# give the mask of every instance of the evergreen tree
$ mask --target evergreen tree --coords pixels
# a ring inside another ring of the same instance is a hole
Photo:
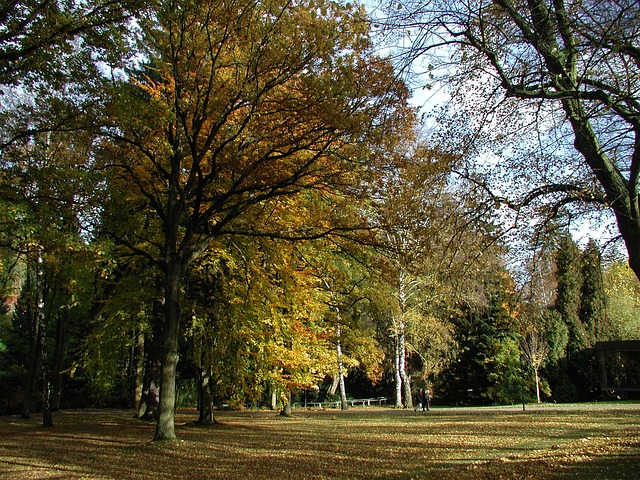
[[[585,348],[588,344],[584,328],[580,319],[580,299],[582,284],[582,255],[574,240],[567,234],[561,237],[556,254],[556,268],[557,290],[555,306],[568,328],[569,337],[567,348],[569,356]]]
[[[520,393],[520,366],[512,315],[515,304],[515,300],[512,280],[504,270],[492,275],[487,274],[484,283],[484,303],[477,305],[467,305],[461,309],[462,315],[452,319],[455,331],[454,335],[458,348],[456,359],[446,373],[444,377],[442,396],[455,404],[479,404],[502,403],[515,401]]]
[[[591,284],[592,279],[585,281],[585,273],[594,278],[598,276],[592,272],[594,266],[586,266],[587,260],[571,237],[567,234],[561,237],[556,256],[557,293],[555,306],[567,327],[568,333],[566,356],[560,359],[556,369],[551,372],[550,382],[556,399],[563,401],[587,400],[591,398],[591,393],[594,381],[594,360],[591,348],[595,340],[593,309],[594,296],[590,292],[585,299],[585,283]]]
[[[590,240],[584,252],[584,263],[582,269],[583,282],[582,286],[581,299],[580,317],[583,323],[586,337],[591,347],[597,340],[604,340],[606,336],[605,313],[605,296],[601,257],[601,253],[598,245],[594,240]]]

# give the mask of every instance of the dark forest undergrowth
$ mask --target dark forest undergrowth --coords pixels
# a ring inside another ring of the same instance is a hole
[[[526,413],[515,409],[438,409],[423,413],[390,409],[354,408],[346,412],[298,410],[292,418],[283,418],[272,412],[220,412],[217,417],[219,424],[211,427],[199,427],[194,424],[197,412],[181,411],[177,416],[179,440],[174,442],[151,442],[155,426],[132,418],[132,411],[112,410],[85,410],[56,412],[52,429],[41,428],[38,417],[27,420],[12,416],[0,417],[0,478],[7,479],[56,478],[115,479],[161,478],[166,479],[329,479],[500,479],[636,479],[640,470],[640,410],[637,406],[609,407],[529,409]]]

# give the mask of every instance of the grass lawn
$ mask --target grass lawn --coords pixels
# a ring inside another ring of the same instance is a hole
[[[0,479],[63,478],[112,479],[287,479],[434,479],[453,480],[476,479],[640,479],[640,405],[592,405],[533,409],[437,409],[424,413],[383,408],[353,408],[347,412],[297,410],[292,418],[282,418],[272,412],[219,412],[219,426],[195,427],[196,412],[178,412],[177,419],[179,440],[175,442],[151,442],[155,425],[132,419],[132,411],[98,410],[65,411],[54,414],[54,429],[39,427],[40,418],[0,417]]]

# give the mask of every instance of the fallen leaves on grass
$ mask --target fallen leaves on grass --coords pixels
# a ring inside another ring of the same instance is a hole
[[[563,479],[583,477],[593,479],[635,479],[640,468],[640,410],[549,411],[530,413],[472,411],[434,411],[427,415],[389,409],[354,409],[348,412],[300,412],[292,418],[284,419],[271,412],[221,412],[218,416],[219,424],[209,427],[199,427],[192,423],[196,417],[195,412],[181,412],[177,417],[179,440],[171,442],[151,442],[155,425],[133,419],[129,411],[77,411],[56,413],[54,429],[38,427],[37,419],[26,421],[13,417],[0,417],[0,469],[5,479],[57,478],[90,479],[139,479],[153,477],[172,479],[216,479],[220,478],[267,479],[389,479],[434,478],[446,480],[484,479]]]

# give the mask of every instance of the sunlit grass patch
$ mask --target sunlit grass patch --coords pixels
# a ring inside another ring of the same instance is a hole
[[[219,424],[207,428],[195,426],[196,412],[179,412],[177,418],[179,441],[152,443],[154,425],[134,420],[128,411],[58,412],[54,419],[56,425],[52,430],[38,427],[38,418],[26,421],[13,417],[0,418],[0,468],[5,478],[146,478],[150,475],[175,479],[232,478],[250,479],[275,478],[309,479],[434,478],[458,480],[482,478],[556,478],[635,479],[640,468],[640,407],[631,405],[624,408],[598,408],[542,409],[524,412],[492,409],[436,410],[426,413],[389,409],[353,409],[348,412],[299,410],[292,418],[282,419],[273,412],[220,412],[217,417]]]

